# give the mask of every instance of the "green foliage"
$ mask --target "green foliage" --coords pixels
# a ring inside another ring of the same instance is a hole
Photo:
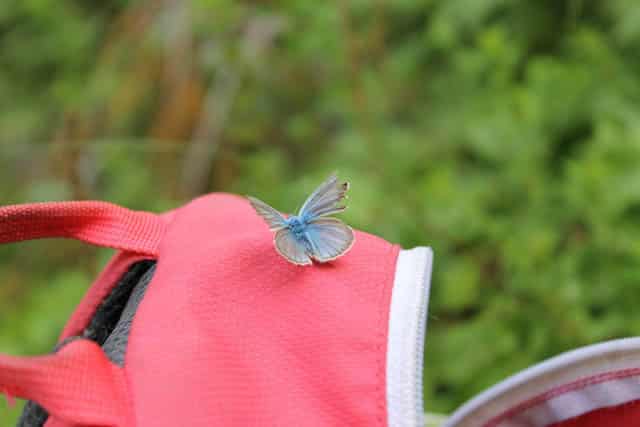
[[[353,182],[350,209],[343,217],[352,225],[406,246],[432,245],[436,258],[425,360],[425,399],[427,410],[450,412],[463,401],[506,376],[559,352],[610,338],[634,335],[640,328],[640,314],[635,305],[640,280],[640,171],[640,112],[639,5],[633,1],[420,0],[328,2],[306,0],[251,3],[222,0],[193,0],[186,14],[150,8],[151,2],[108,1],[92,7],[75,0],[5,1],[0,7],[0,41],[3,51],[0,70],[0,174],[5,184],[0,189],[3,204],[43,199],[102,198],[140,209],[165,210],[204,190],[255,194],[285,210],[291,210],[332,169]],[[64,320],[79,298],[79,288],[94,276],[105,257],[75,245],[61,252],[57,241],[1,249],[0,350],[16,354],[48,352]],[[184,174],[197,165],[184,163],[198,138],[197,129],[210,126],[204,142],[216,145],[203,186],[184,186]],[[230,106],[226,115],[206,110],[207,98]]]

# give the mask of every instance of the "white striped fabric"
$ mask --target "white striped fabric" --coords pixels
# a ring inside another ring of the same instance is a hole
[[[543,427],[600,409],[615,406],[640,399],[640,338],[628,338],[601,343],[563,354],[526,370],[492,387],[464,405],[449,418],[443,427]]]

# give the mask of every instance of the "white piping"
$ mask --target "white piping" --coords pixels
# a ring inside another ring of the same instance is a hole
[[[413,249],[400,251],[397,262],[390,309],[387,354],[386,378],[388,427],[424,427],[422,375],[424,344],[433,256],[432,248],[418,247]]]

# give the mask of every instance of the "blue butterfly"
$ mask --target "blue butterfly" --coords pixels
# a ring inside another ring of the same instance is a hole
[[[313,260],[322,263],[334,260],[349,251],[354,243],[355,237],[351,228],[339,220],[327,216],[341,212],[347,207],[339,203],[346,198],[346,193],[349,188],[349,182],[338,183],[336,174],[332,174],[329,178],[316,189],[307,199],[297,214],[286,217],[267,204],[253,197],[247,196],[251,204],[256,211],[267,223],[272,231],[276,231],[274,242],[277,252],[291,262],[298,265],[311,265]]]

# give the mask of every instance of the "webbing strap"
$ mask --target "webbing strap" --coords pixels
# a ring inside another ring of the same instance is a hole
[[[59,421],[75,425],[121,427],[130,424],[131,413],[126,400],[128,395],[127,386],[124,371],[107,359],[103,351],[97,344],[89,340],[79,339],[68,344],[55,354],[44,356],[23,358],[0,355],[0,389],[6,394],[39,402]]]
[[[146,212],[130,210],[110,203],[95,201],[74,201],[72,202],[53,202],[8,206],[0,208],[0,243],[5,243],[44,238],[72,238],[96,245],[157,257],[159,245],[165,230],[165,224],[160,216]]]
[[[0,393],[36,401],[47,409],[52,416],[46,425],[83,425],[121,427],[131,424],[127,398],[128,393],[124,371],[108,359],[101,348],[95,343],[87,340],[78,340],[68,344],[57,353],[47,356],[23,358],[0,355]],[[157,257],[160,243],[165,232],[165,221],[159,216],[148,212],[134,211],[109,203],[94,201],[75,201],[28,204],[0,207],[0,244],[42,238],[71,238],[95,245],[119,249],[125,258],[138,257]]]

